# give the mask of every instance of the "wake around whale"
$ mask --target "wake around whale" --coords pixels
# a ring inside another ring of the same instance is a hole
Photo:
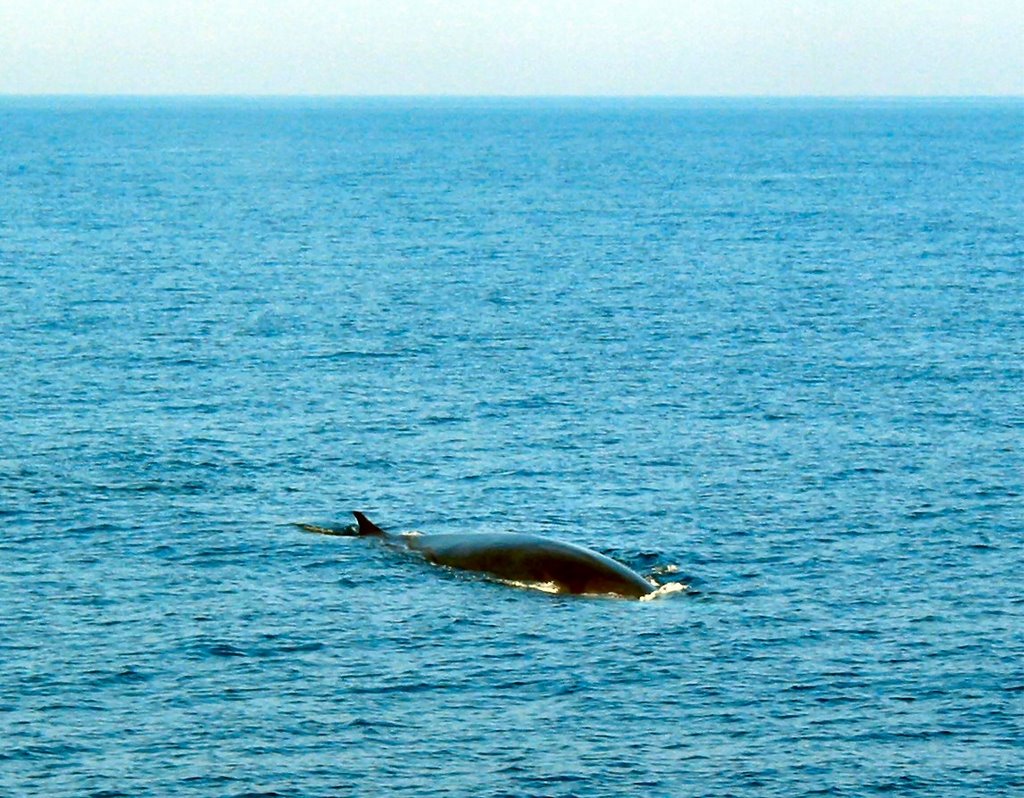
[[[429,562],[457,569],[478,572],[515,584],[540,587],[550,592],[581,595],[607,595],[626,598],[646,598],[667,587],[682,588],[677,585],[658,586],[616,560],[584,547],[535,535],[510,533],[491,533],[469,534],[449,533],[428,535],[413,533],[395,535],[386,532],[357,510],[354,515],[358,523],[343,527],[325,527],[308,524],[297,524],[301,529],[322,534],[378,538],[390,545],[398,546],[419,553]]]

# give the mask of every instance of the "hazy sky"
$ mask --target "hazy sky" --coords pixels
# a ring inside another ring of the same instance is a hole
[[[262,94],[667,95],[1024,95],[1024,0],[428,0],[0,0],[0,93]]]

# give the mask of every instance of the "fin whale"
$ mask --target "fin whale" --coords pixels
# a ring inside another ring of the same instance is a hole
[[[346,527],[325,527],[303,524],[297,525],[308,531],[324,534],[380,538],[387,543],[417,552],[429,562],[457,569],[478,572],[511,582],[552,586],[557,593],[607,595],[630,598],[640,598],[656,591],[657,587],[628,567],[600,553],[578,545],[534,535],[511,533],[487,533],[473,534],[447,533],[428,535],[415,534],[395,535],[386,532],[358,511],[353,513],[357,523]]]

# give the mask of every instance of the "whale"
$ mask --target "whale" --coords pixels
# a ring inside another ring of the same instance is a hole
[[[625,565],[605,555],[582,546],[537,535],[521,533],[483,533],[395,534],[387,532],[368,519],[362,512],[354,511],[356,523],[342,527],[327,527],[301,523],[296,525],[305,530],[322,534],[379,539],[389,545],[415,552],[430,563],[460,570],[480,573],[513,584],[538,587],[553,593],[576,595],[595,595],[639,599],[654,593],[659,587]]]

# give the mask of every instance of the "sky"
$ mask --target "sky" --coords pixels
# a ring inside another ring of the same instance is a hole
[[[1024,0],[569,0],[83,0],[0,0],[0,94],[456,95],[911,96],[1024,95]]]

